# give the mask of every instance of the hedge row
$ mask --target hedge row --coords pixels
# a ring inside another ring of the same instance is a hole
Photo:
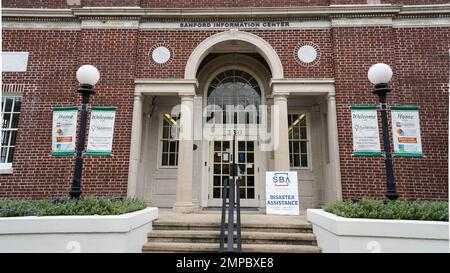
[[[45,216],[68,215],[117,215],[131,212],[143,209],[147,207],[147,204],[142,200],[126,198],[114,198],[110,197],[106,198],[99,198],[87,197],[77,200],[63,199],[51,201],[49,200],[10,200],[0,199],[0,217],[31,216]]]
[[[448,202],[416,201],[411,202],[396,200],[398,201],[386,201],[366,199],[362,199],[360,202],[342,201],[333,202],[325,205],[324,210],[330,213],[347,218],[359,218],[382,219],[424,220],[443,221],[448,221]]]

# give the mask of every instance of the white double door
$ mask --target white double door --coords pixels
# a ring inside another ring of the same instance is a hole
[[[235,193],[240,195],[241,207],[259,207],[259,170],[258,161],[259,149],[256,141],[240,137],[234,141],[235,145],[233,150],[233,140],[214,140],[209,142],[209,146],[210,156],[208,172],[209,181],[208,186],[208,206],[213,206],[215,207],[222,206],[222,201],[224,185],[232,179],[230,172],[234,156],[240,180],[240,189]]]

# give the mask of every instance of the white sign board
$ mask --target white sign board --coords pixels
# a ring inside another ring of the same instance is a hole
[[[376,106],[352,106],[351,114],[352,116],[353,147],[353,155],[358,156],[381,156],[380,139],[380,133],[378,127],[378,122]]]
[[[297,172],[279,171],[281,172],[266,172],[266,214],[289,215],[299,215],[299,202],[298,189]]]
[[[115,111],[115,107],[92,107],[90,123],[89,132],[88,142],[86,154],[89,155],[112,155],[112,148],[114,128],[116,109]]]
[[[398,107],[391,107],[391,112],[393,132],[394,150],[395,156],[399,156],[422,157],[423,155],[422,151],[421,138],[420,128],[419,111],[418,107],[410,106],[400,106]]]
[[[77,126],[77,107],[54,107],[53,110],[52,135],[52,156],[60,156],[73,155],[75,152],[76,128]]]

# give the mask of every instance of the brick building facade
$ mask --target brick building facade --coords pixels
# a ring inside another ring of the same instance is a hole
[[[263,105],[287,104],[288,126],[292,126],[290,119],[304,113],[308,133],[304,138],[306,150],[297,157],[303,162],[295,163],[295,154],[244,150],[259,158],[246,164],[261,173],[265,170],[297,170],[302,207],[315,207],[335,199],[383,198],[386,186],[383,157],[353,157],[351,113],[351,105],[376,105],[378,101],[366,74],[371,65],[381,62],[389,64],[394,72],[387,103],[398,106],[412,105],[420,107],[422,145],[425,158],[393,158],[398,193],[402,199],[448,200],[448,101],[450,30],[450,7],[447,0],[392,0],[214,1],[152,1],[148,0],[90,1],[86,0],[6,1],[2,2],[2,52],[29,52],[26,71],[2,71],[3,97],[13,94],[21,98],[21,107],[12,160],[0,175],[0,197],[47,198],[66,196],[70,188],[74,162],[74,156],[56,157],[51,155],[52,107],[80,105],[80,97],[75,72],[83,64],[91,64],[97,67],[101,75],[90,105],[117,107],[112,156],[93,157],[85,156],[82,185],[83,195],[135,196],[149,200],[159,206],[203,207],[215,205],[214,177],[223,173],[212,175],[214,151],[212,142],[193,137],[199,149],[181,158],[191,158],[193,162],[178,162],[187,173],[180,174],[180,166],[163,165],[162,116],[173,106],[179,103],[202,109],[206,104],[208,84],[226,67],[229,71],[245,71],[259,81]],[[254,173],[254,186],[247,185],[244,195],[251,199],[264,199],[263,177]],[[315,49],[315,58],[310,63],[301,60],[297,51],[306,44]],[[152,54],[159,47],[167,48],[171,55],[163,62],[157,62]],[[179,185],[188,186],[192,192],[183,197]],[[264,202],[255,201],[248,206],[264,207]],[[193,119],[194,136],[198,130],[195,112]],[[176,151],[181,152],[183,144],[178,142]]]

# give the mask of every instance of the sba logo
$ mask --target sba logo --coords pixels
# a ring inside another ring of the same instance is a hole
[[[276,188],[277,187],[281,187],[288,186],[290,183],[291,182],[289,178],[288,173],[275,173],[273,177],[273,182]]]

